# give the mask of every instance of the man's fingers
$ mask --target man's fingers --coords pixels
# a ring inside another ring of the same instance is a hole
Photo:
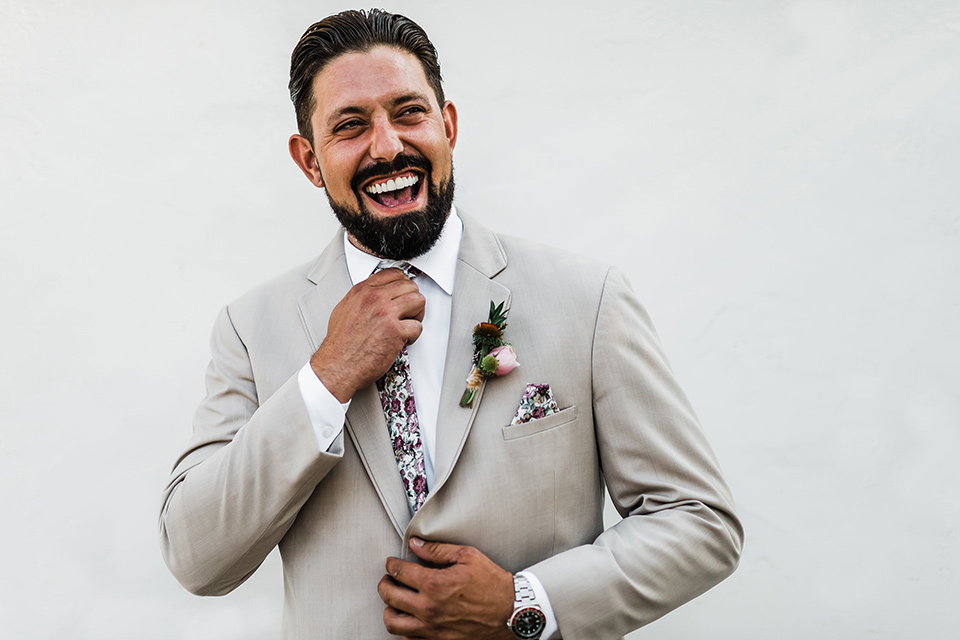
[[[383,619],[384,625],[387,631],[393,635],[401,636],[406,640],[416,640],[421,638],[425,638],[426,626],[422,621],[413,616],[389,606],[384,609]]]
[[[405,344],[409,346],[415,342],[420,336],[422,332],[422,325],[420,321],[411,319],[402,321],[402,334],[405,339]]]
[[[461,561],[465,553],[468,548],[463,546],[432,541],[425,541],[414,536],[410,541],[410,549],[421,559],[436,565],[448,565],[455,564]]]
[[[407,346],[413,343],[419,338],[422,331],[422,322],[425,310],[425,297],[418,291],[414,291],[394,300],[397,316],[400,320],[400,332]]]
[[[422,600],[417,592],[404,585],[389,575],[385,575],[381,579],[377,587],[379,596],[384,603],[390,607],[399,611],[410,614],[415,614],[419,611],[418,607],[422,604],[418,600]]]
[[[422,321],[425,305],[425,297],[417,290],[415,290],[393,299],[397,312],[397,317],[404,319],[415,319]]]
[[[410,281],[410,279],[405,275],[401,269],[394,267],[381,270],[372,274],[365,281],[372,285],[380,285],[399,280],[405,280]]]
[[[420,337],[425,310],[425,299],[416,285],[398,269],[388,269],[374,274],[366,280],[355,285],[335,307],[329,318],[327,335],[311,358],[311,367],[329,391],[342,402],[352,398],[357,391],[372,383],[390,369],[404,345],[411,345]]]
[[[379,327],[373,332],[388,332],[379,334],[383,337],[402,338],[404,342],[396,347],[398,353],[403,344],[411,344],[417,340],[422,330],[421,323],[425,313],[425,297],[419,291],[417,286],[396,269],[391,269],[400,276],[384,285],[376,286],[367,286],[365,282],[357,286],[366,288],[358,291],[358,302],[356,322],[368,321],[370,327]],[[391,354],[394,359],[397,354]]]
[[[388,557],[385,564],[386,571],[393,580],[397,583],[418,591],[422,588],[424,579],[429,569],[413,562],[405,561],[395,557]]]
[[[427,625],[422,619],[425,600],[419,593],[403,585],[390,575],[385,575],[378,584],[378,592],[382,600],[386,605],[383,616],[384,625],[389,633],[407,638],[420,638],[429,636]]]
[[[410,547],[422,562],[435,568],[391,557],[385,563],[389,575],[381,580],[378,588],[381,598],[388,606],[383,619],[389,632],[406,637],[449,638],[494,638],[509,634],[504,624],[512,610],[514,594],[513,579],[510,573],[498,566],[474,547],[427,541],[412,537]],[[410,614],[416,621],[401,617],[399,613]]]
[[[372,274],[369,278],[354,285],[353,289],[357,293],[365,293],[387,299],[397,298],[412,292],[420,291],[418,285],[397,269],[388,269],[377,273]]]
[[[396,268],[390,268],[373,274],[363,282],[359,283],[360,286],[366,286],[389,292],[395,297],[406,294],[411,291],[419,291],[419,287],[416,282],[408,277],[400,270]]]
[[[408,317],[416,320],[421,323],[424,317],[426,302],[426,298],[418,291],[414,297],[412,297],[411,301],[414,305],[412,311],[414,312]]]

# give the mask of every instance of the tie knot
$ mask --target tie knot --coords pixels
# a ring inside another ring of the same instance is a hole
[[[407,262],[403,261],[386,260],[381,260],[374,272],[375,273],[390,268],[398,268],[411,280],[422,274],[422,271]]]

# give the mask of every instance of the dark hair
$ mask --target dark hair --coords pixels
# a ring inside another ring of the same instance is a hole
[[[428,83],[432,89],[440,106],[444,104],[440,70],[436,49],[420,26],[405,16],[386,12],[381,9],[371,9],[367,11],[349,10],[327,17],[308,28],[292,52],[289,87],[291,99],[294,104],[300,134],[312,141],[311,116],[316,107],[312,86],[315,76],[333,59],[343,54],[353,52],[365,52],[379,45],[392,46],[412,54],[420,61]]]

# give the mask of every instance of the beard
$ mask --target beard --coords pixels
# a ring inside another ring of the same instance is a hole
[[[434,185],[432,179],[432,164],[425,157],[402,154],[390,162],[381,162],[359,170],[350,183],[359,207],[354,208],[345,203],[336,201],[326,192],[330,206],[342,226],[360,244],[378,257],[399,261],[412,259],[428,252],[438,240],[451,209],[454,193],[453,166],[449,178],[438,186]],[[383,218],[376,216],[370,212],[360,191],[360,185],[371,178],[399,172],[410,168],[417,168],[426,172],[419,188],[427,188],[427,205],[421,209]]]

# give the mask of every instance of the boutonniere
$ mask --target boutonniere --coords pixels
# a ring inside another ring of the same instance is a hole
[[[460,407],[470,407],[483,378],[496,377],[506,375],[518,366],[517,355],[513,347],[502,340],[503,332],[507,325],[506,320],[509,309],[504,310],[505,301],[495,306],[491,300],[488,320],[475,326],[473,330],[473,341],[475,349],[472,368],[466,380],[466,388],[460,400]]]

